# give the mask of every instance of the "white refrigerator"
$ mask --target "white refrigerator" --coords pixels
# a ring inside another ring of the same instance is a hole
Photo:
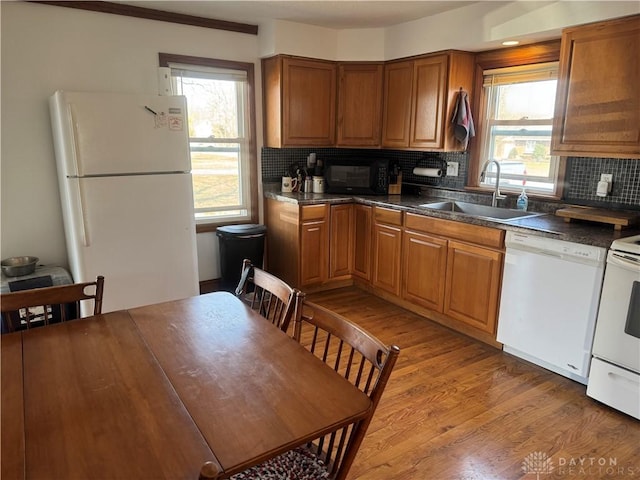
[[[105,277],[103,312],[111,311],[194,296],[199,293],[192,180],[188,138],[186,100],[180,96],[167,96],[57,91],[50,99],[50,110],[69,264],[75,282],[93,281],[99,274]]]

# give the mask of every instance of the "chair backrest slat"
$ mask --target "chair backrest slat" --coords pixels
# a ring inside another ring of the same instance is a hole
[[[304,312],[294,327],[294,338],[312,353],[330,366],[359,389],[369,396],[373,406],[366,418],[341,430],[335,431],[310,443],[310,447],[329,467],[331,479],[344,480],[356,455],[397,359],[399,348],[395,346],[388,347],[375,337],[344,317],[311,302],[306,302]]]
[[[241,279],[236,290],[236,295],[253,309],[283,331],[287,332],[292,321],[296,322],[302,311],[302,302],[305,294],[290,286],[282,280],[268,272],[252,265],[249,259],[243,260]]]
[[[81,301],[93,300],[93,315],[101,314],[104,283],[104,276],[98,276],[96,281],[31,289],[1,294],[0,299],[0,307],[6,327],[6,331],[10,332],[24,328],[31,328],[35,326],[34,321],[37,315],[33,312],[37,309],[42,311],[42,325],[49,325],[53,318],[57,316],[61,322],[71,320],[67,314],[67,305],[75,306],[76,318],[81,317],[80,308]],[[25,316],[21,318],[20,313],[23,308],[25,312]]]

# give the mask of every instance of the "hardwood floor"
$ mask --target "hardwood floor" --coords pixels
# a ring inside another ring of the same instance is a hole
[[[600,404],[585,395],[586,387],[432,322],[354,287],[311,294],[308,299],[343,314],[368,330],[386,343],[398,345],[401,350],[398,362],[349,476],[350,480],[400,480],[597,479],[640,478],[640,421]]]

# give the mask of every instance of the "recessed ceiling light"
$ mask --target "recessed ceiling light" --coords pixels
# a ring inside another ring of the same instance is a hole
[[[506,41],[502,42],[502,45],[505,46],[509,46],[518,45],[519,43],[519,41],[512,40],[510,41]]]

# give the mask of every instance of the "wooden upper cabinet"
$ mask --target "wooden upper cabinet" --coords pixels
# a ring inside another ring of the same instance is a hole
[[[412,104],[411,121],[410,146],[418,147],[443,148],[443,134],[445,109],[447,89],[446,87],[448,58],[445,54],[414,61],[413,91],[414,99]]]
[[[473,53],[452,51],[447,53],[420,57],[409,61],[391,62],[385,65],[385,90],[382,143],[383,147],[454,151],[462,150],[463,146],[453,138],[453,127],[452,118],[458,93],[461,88],[471,96],[473,85],[475,58]]]
[[[625,158],[640,158],[640,15],[565,29],[562,35],[558,84],[552,138],[552,153],[559,155]]]
[[[382,146],[396,148],[409,148],[410,126],[413,80],[413,61],[387,63],[384,67],[384,96],[382,142]]]
[[[335,113],[336,95],[336,66],[335,62],[284,56],[277,56],[262,60],[263,78],[265,146],[272,147],[299,146],[335,146],[335,129],[336,117]]]
[[[383,63],[339,63],[338,68],[338,103],[337,126],[337,146],[380,146],[380,139],[382,108]]]

